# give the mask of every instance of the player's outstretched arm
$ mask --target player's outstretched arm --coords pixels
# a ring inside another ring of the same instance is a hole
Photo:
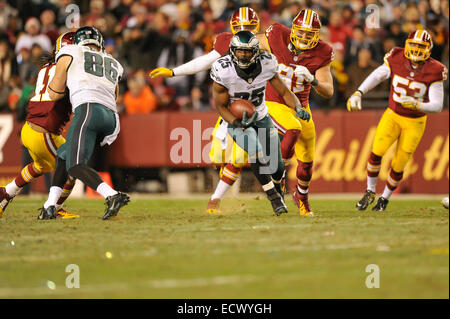
[[[67,71],[72,61],[72,56],[64,55],[58,59],[58,61],[56,65],[55,74],[51,82],[48,86],[48,90],[50,98],[55,101],[61,99],[65,94],[67,75]]]
[[[309,121],[311,115],[305,110],[304,110],[299,100],[295,94],[291,92],[284,82],[277,73],[270,81],[270,82],[273,87],[277,92],[284,100],[287,105],[292,108],[296,110],[297,116],[298,117],[303,120]]]
[[[213,50],[207,54],[203,55],[192,60],[173,69],[166,68],[164,67],[160,67],[155,69],[150,72],[150,77],[154,78],[159,77],[168,77],[188,75],[199,73],[199,72],[208,70],[211,66],[213,62],[217,60],[221,55],[217,51]]]
[[[347,101],[347,107],[348,111],[361,110],[361,101],[362,95],[368,92],[382,82],[386,80],[390,77],[391,73],[390,69],[386,63],[381,65],[371,73],[369,75]]]

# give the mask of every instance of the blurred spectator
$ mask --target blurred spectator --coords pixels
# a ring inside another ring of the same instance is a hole
[[[51,42],[51,43],[55,43],[57,39],[59,36],[59,32],[57,27],[55,24],[55,15],[53,11],[49,9],[44,11],[43,11],[40,17],[41,22],[42,26],[41,31],[43,34],[47,35]]]
[[[372,59],[378,63],[382,63],[384,55],[382,41],[380,40],[379,29],[373,28],[366,28],[365,32],[366,36],[365,42],[366,41],[371,45],[372,51]]]
[[[181,107],[177,101],[176,102],[175,89],[171,87],[163,87],[161,91],[158,95],[159,97],[158,110],[163,111],[178,111],[182,108]]]
[[[11,49],[10,51],[9,44],[7,38],[3,37],[0,40],[0,112],[9,112],[8,99],[11,89],[9,83],[11,76],[18,73],[18,67]]]
[[[0,30],[2,30],[6,29],[8,24],[8,20],[11,15],[17,14],[17,9],[12,8],[7,2],[6,0],[0,0]]]
[[[351,29],[343,24],[343,19],[342,14],[340,10],[336,10],[331,12],[330,19],[328,27],[329,35],[329,39],[334,49],[335,50],[344,53],[346,49],[347,39],[352,37]]]
[[[376,54],[376,49],[373,43],[371,43],[369,39],[366,38],[363,27],[359,26],[355,26],[353,29],[353,38],[348,38],[344,58],[344,63],[345,67],[346,67],[358,60],[358,54],[360,50],[364,48],[370,50],[372,54]]]
[[[52,51],[52,44],[48,36],[44,34],[40,34],[40,23],[38,19],[34,17],[28,19],[25,25],[25,33],[18,38],[17,43],[15,48],[15,52],[18,53],[23,49],[31,50],[31,48],[35,43],[40,45],[43,50],[48,52]]]
[[[348,28],[353,28],[358,25],[359,25],[359,21],[356,19],[355,14],[355,13],[352,8],[351,5],[347,4],[343,7],[342,12],[342,16],[343,24]]]
[[[209,104],[207,99],[204,98],[203,93],[200,88],[196,87],[194,87],[191,91],[190,100],[187,104],[186,106],[186,110],[198,111],[202,111],[211,110],[211,108]]]
[[[282,10],[279,23],[283,24],[288,27],[290,28],[292,25],[292,21],[301,10],[304,5],[304,1],[300,1],[296,0],[292,1],[293,0],[289,1],[286,7]]]
[[[157,65],[162,66],[169,68],[174,68],[174,67],[185,63],[193,59],[193,51],[191,46],[187,43],[188,32],[180,29],[179,29],[174,32],[174,35],[170,46],[162,50],[161,54],[158,60]],[[184,76],[182,77],[178,77],[166,78],[166,84],[176,89],[176,96],[188,96],[190,91],[192,87],[192,76]]]
[[[397,46],[395,42],[392,38],[386,38],[383,42],[383,50],[385,54],[392,50],[393,48]],[[403,47],[404,44],[400,45]]]
[[[21,33],[20,26],[20,19],[19,19],[17,14],[11,14],[8,19],[6,29],[2,30],[3,34],[7,36],[10,44],[14,47],[16,45],[17,39],[20,33]]]
[[[158,104],[157,98],[145,81],[144,71],[141,70],[133,76],[128,79],[128,86],[129,90],[124,94],[123,100],[125,108],[125,112],[128,114],[145,114],[149,113],[153,111],[157,108]]]
[[[88,26],[92,26],[96,28],[101,32],[104,37],[109,37],[113,35],[114,29],[117,21],[114,16],[110,13],[105,11],[105,6],[103,0],[91,0],[90,3],[90,9],[88,14],[84,16],[84,24]]]
[[[357,62],[354,62],[348,69],[347,73],[352,75],[348,79],[345,90],[345,99],[349,98],[357,89],[361,83],[365,80],[370,73],[378,67],[378,65],[374,60],[373,62],[371,52],[368,48],[363,48],[358,52]],[[386,89],[386,87],[382,86],[384,82],[374,89],[375,90]]]
[[[397,21],[393,21],[388,27],[387,37],[392,39],[395,43],[396,46],[403,46],[408,36],[408,34],[403,31],[400,22]]]
[[[424,28],[420,21],[420,15],[418,9],[415,7],[409,7],[404,13],[406,21],[405,22],[403,26],[403,30],[408,34],[418,29],[420,29]]]

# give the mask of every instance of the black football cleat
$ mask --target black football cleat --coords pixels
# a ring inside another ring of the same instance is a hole
[[[276,215],[279,216],[284,213],[287,213],[288,211],[282,196],[274,189],[272,189],[267,192],[268,198],[270,201],[272,205],[273,210]]]
[[[116,195],[110,196],[106,198],[106,203],[107,207],[104,215],[102,219],[105,220],[109,219],[111,217],[116,216],[121,207],[127,205],[130,200],[129,196],[128,195],[124,193],[118,192]]]
[[[356,208],[361,211],[367,209],[368,206],[374,201],[375,197],[375,192],[373,192],[370,190],[366,190],[366,191],[361,200],[356,204]]]
[[[50,206],[46,209],[43,207],[39,209],[41,212],[38,217],[38,220],[45,220],[56,219],[57,215],[56,208],[55,206]]]
[[[379,198],[376,204],[372,209],[372,211],[385,211],[389,200],[388,200],[383,197],[379,197]]]

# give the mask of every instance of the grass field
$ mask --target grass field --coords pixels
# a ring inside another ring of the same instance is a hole
[[[114,220],[102,221],[104,202],[96,199],[68,200],[67,209],[82,216],[76,220],[37,221],[38,209],[45,199],[20,197],[12,201],[0,223],[0,298],[270,298],[449,298],[449,239],[448,210],[444,209],[438,200],[391,200],[387,213],[357,212],[354,208],[355,200],[325,199],[310,199],[316,217],[301,217],[296,215],[292,201],[288,200],[289,213],[280,217],[273,216],[268,201],[253,196],[249,198],[224,199],[222,215],[205,215],[206,199],[149,199],[135,197]],[[80,273],[80,289],[66,289],[67,264],[78,264]],[[365,284],[367,275],[366,266],[370,264],[378,264],[380,272],[380,288],[368,289]]]

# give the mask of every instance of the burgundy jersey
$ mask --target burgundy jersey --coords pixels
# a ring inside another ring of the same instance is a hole
[[[414,118],[420,117],[426,115],[423,112],[402,107],[401,103],[402,97],[407,96],[413,97],[425,103],[430,101],[428,94],[430,85],[435,82],[445,80],[447,75],[447,69],[443,64],[433,58],[429,58],[423,62],[415,69],[411,65],[410,60],[404,56],[404,49],[400,47],[395,47],[390,52],[385,55],[384,60],[391,71],[391,84],[389,100],[389,107],[396,113],[403,116]]]
[[[214,50],[218,52],[220,55],[224,55],[228,50],[230,45],[231,37],[232,39],[233,35],[231,32],[223,32],[218,35],[214,43]]]
[[[51,100],[47,91],[47,87],[55,73],[56,65],[55,63],[50,63],[41,68],[38,74],[36,85],[35,95],[30,100],[28,107],[28,114],[26,119],[27,121],[40,126],[44,128],[48,131],[55,134],[61,134],[62,129],[67,122],[69,121],[72,108],[69,99],[69,94],[67,94],[61,99],[57,101],[53,101]]]
[[[309,104],[309,96],[311,85],[298,77],[293,73],[297,65],[303,65],[313,74],[320,68],[329,64],[332,60],[334,56],[332,47],[327,43],[321,40],[318,43],[314,48],[306,50],[297,55],[289,49],[290,41],[290,34],[291,30],[286,26],[279,24],[274,24],[266,30],[266,35],[271,52],[277,58],[279,65],[278,73],[288,87],[299,99],[304,108]],[[266,90],[266,100],[285,104],[283,99],[269,83]]]

